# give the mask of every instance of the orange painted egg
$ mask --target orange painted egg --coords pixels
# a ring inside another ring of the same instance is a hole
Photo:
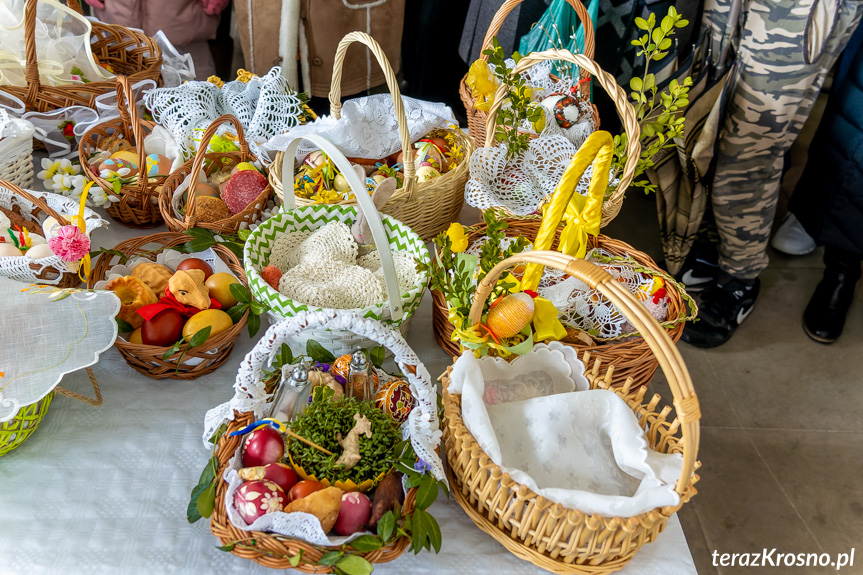
[[[487,315],[486,326],[499,338],[509,338],[519,333],[532,319],[534,311],[534,305],[533,298],[528,294],[520,292],[513,294],[507,295],[491,308]]]
[[[402,380],[395,380],[382,386],[378,391],[375,397],[375,406],[386,413],[400,424],[406,421],[410,413],[416,405],[416,401],[411,392],[409,384]]]

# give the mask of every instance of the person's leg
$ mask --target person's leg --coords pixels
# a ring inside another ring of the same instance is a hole
[[[863,3],[841,0],[827,0],[805,3],[794,0],[751,0],[745,6],[746,12],[738,56],[740,71],[720,136],[716,172],[712,187],[712,206],[719,238],[719,274],[716,283],[704,291],[699,322],[687,326],[683,340],[700,347],[714,347],[727,341],[752,309],[758,292],[758,275],[767,265],[766,251],[776,207],[784,157],[803,125],[826,76],[863,14]]]
[[[821,281],[818,285],[803,315],[803,325],[805,333],[812,339],[820,343],[834,343],[842,333],[848,311],[852,303],[856,285],[861,275],[861,258],[859,254],[846,251],[828,244],[825,248],[824,261],[826,266]]]

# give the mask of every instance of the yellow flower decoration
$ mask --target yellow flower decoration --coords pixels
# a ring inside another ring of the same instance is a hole
[[[342,199],[342,194],[335,190],[320,189],[316,195],[311,196],[311,199],[315,201],[316,204],[330,204],[338,202]]]
[[[450,239],[453,253],[462,253],[468,246],[468,240],[465,234],[464,227],[460,224],[456,222],[451,224],[446,232],[446,236]]]
[[[243,69],[239,69],[237,72],[237,81],[244,83],[248,83],[252,78],[259,77],[248,70]]]
[[[488,64],[485,60],[478,59],[471,65],[466,79],[466,83],[470,90],[472,95],[476,100],[474,106],[477,110],[488,111],[492,105],[494,100],[494,94],[497,88],[498,84],[491,71]]]
[[[215,75],[213,75],[207,78],[207,82],[211,83],[215,85],[219,88],[221,89],[224,85],[224,81],[219,77]]]

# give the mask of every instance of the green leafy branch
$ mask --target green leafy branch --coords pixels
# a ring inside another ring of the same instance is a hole
[[[505,100],[498,110],[496,119],[495,140],[500,143],[506,143],[509,157],[517,156],[528,149],[530,134],[520,131],[525,121],[535,125],[540,119],[544,119],[544,112],[540,106],[529,107],[532,100],[532,91],[527,85],[522,75],[515,73],[507,67],[505,54],[496,37],[494,37],[492,47],[482,52],[489,57],[488,61],[496,76],[506,88]],[[512,56],[517,65],[522,56],[518,52],[514,52]]]
[[[194,253],[203,251],[215,245],[221,245],[232,251],[241,261],[243,258],[243,249],[245,242],[251,233],[249,230],[241,229],[236,234],[222,233],[216,234],[211,230],[203,228],[193,228],[186,229],[183,233],[193,238],[185,244],[183,248],[187,253]]]
[[[227,425],[223,423],[209,440],[213,447],[213,454],[202,472],[197,485],[193,488],[187,510],[187,519],[189,523],[194,523],[203,517],[209,518],[214,510],[218,465],[218,461],[215,452],[218,441],[227,429]]]
[[[242,317],[246,310],[249,310],[247,326],[248,332],[250,337],[254,337],[260,329],[261,324],[260,315],[264,314],[268,309],[266,305],[253,299],[250,290],[246,287],[239,283],[232,283],[229,287],[231,294],[238,303],[226,311],[233,323],[237,323]]]
[[[636,55],[645,57],[644,71],[641,77],[633,77],[630,81],[631,96],[641,130],[640,140],[643,146],[635,170],[634,179],[654,166],[653,159],[661,150],[677,146],[676,139],[684,135],[685,121],[682,112],[689,103],[688,93],[693,81],[688,77],[681,83],[676,80],[671,81],[667,90],[659,93],[654,74],[649,73],[650,62],[662,60],[668,53],[676,29],[685,27],[689,24],[672,5],[657,27],[655,14],[651,13],[647,19],[635,18],[635,25],[646,33],[631,43],[639,48]],[[622,172],[627,159],[628,137],[626,133],[614,137],[614,156],[612,167],[614,177],[618,177]],[[655,192],[656,186],[645,179],[639,180],[633,179],[631,186],[644,188],[645,193]]]

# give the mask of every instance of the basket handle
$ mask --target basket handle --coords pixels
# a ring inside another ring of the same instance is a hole
[[[563,50],[547,50],[529,54],[523,57],[514,68],[514,73],[522,73],[537,63],[547,60],[563,60],[577,65],[591,73],[612,99],[623,122],[624,130],[628,137],[626,150],[627,158],[619,183],[612,195],[605,200],[603,207],[603,226],[610,222],[619,212],[626,189],[633,179],[641,151],[640,138],[641,131],[635,110],[629,101],[625,90],[618,85],[614,77],[600,68],[598,64],[586,56]],[[507,87],[501,84],[494,97],[494,101],[488,112],[486,123],[486,136],[485,147],[493,147],[497,112],[501,106]]]
[[[22,197],[33,204],[48,215],[52,217],[62,226],[70,225],[68,221],[61,215],[48,206],[47,202],[42,197],[33,195],[29,192],[18,186],[10,182],[4,180],[0,180],[0,187],[5,187],[17,195]]]
[[[352,43],[357,42],[363,44],[369,48],[383,70],[386,82],[391,94],[398,125],[403,154],[404,183],[403,187],[406,193],[412,194],[417,185],[414,162],[415,153],[411,143],[411,139],[402,99],[395,74],[382,48],[372,37],[365,33],[356,31],[345,35],[338,45],[335,57],[330,91],[329,95],[331,115],[338,120],[341,116],[341,86],[342,70],[347,49]]]
[[[574,9],[584,29],[584,38],[585,42],[584,53],[588,58],[593,59],[595,51],[595,36],[592,19],[581,0],[565,0]],[[491,47],[493,39],[498,34],[503,23],[514,8],[524,0],[506,0],[495,14],[486,33],[482,46],[482,52]],[[586,82],[580,86],[583,96],[588,97],[590,92],[590,84]],[[580,77],[589,78],[591,73],[580,67]],[[488,55],[481,54],[480,58],[488,62]]]
[[[146,167],[146,158],[141,123],[139,119],[135,96],[127,77],[120,74],[117,78],[117,106],[126,136],[131,136],[131,141],[135,145],[138,157],[138,182],[145,194],[149,184]],[[129,131],[127,126],[131,126],[131,135]]]
[[[507,268],[522,263],[534,263],[560,270],[586,283],[591,289],[595,289],[611,301],[635,327],[645,340],[661,365],[673,395],[677,419],[682,423],[683,466],[675,490],[682,495],[690,485],[695,466],[700,436],[699,420],[701,416],[698,402],[689,373],[679,352],[666,332],[639,301],[619,282],[605,270],[587,261],[552,251],[529,251],[507,258],[491,269],[478,285],[469,314],[469,324],[476,326],[480,321],[484,303],[488,298],[498,279]]]
[[[301,141],[306,140],[311,141],[327,154],[334,162],[348,182],[357,201],[357,210],[362,212],[366,217],[380,256],[392,320],[397,321],[401,320],[404,314],[401,303],[401,297],[390,244],[379,213],[374,205],[365,185],[355,173],[352,165],[335,145],[319,135],[309,134],[291,141],[284,153],[282,169],[283,179],[289,185],[283,185],[283,201],[285,209],[292,210],[297,208],[292,176],[295,172],[296,151]]]
[[[38,0],[26,0],[24,11],[24,32],[26,64],[25,69],[25,79],[27,83],[27,91],[25,97],[26,102],[29,107],[34,107],[41,87],[37,56],[35,35],[36,15]],[[78,0],[66,0],[67,7],[83,16],[83,12]]]
[[[55,392],[67,397],[78,400],[93,406],[100,406],[103,401],[102,395],[97,381],[90,367],[87,367],[86,370],[94,390],[95,394],[95,398],[90,398],[67,389],[60,386],[55,386]]]
[[[194,216],[194,210],[196,202],[196,196],[195,192],[199,175],[205,161],[206,151],[211,139],[222,124],[227,122],[232,124],[236,128],[240,151],[241,161],[248,161],[250,157],[250,152],[241,122],[234,115],[226,114],[214,120],[204,133],[196,151],[189,178],[188,199],[186,206],[185,222],[188,227],[194,227],[196,223]]]

